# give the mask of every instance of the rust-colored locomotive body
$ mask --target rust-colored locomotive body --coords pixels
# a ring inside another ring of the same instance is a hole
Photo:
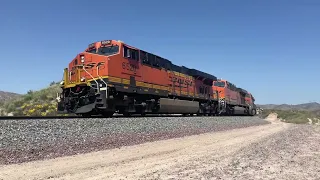
[[[219,108],[218,93],[212,88],[213,82],[218,79],[214,76],[197,70],[175,65],[170,61],[161,57],[133,47],[119,41],[111,40],[106,40],[90,44],[86,50],[76,56],[65,70],[62,86],[63,91],[60,95],[60,99],[58,105],[58,110],[65,112],[79,114],[86,116],[97,114],[101,114],[107,116],[112,116],[115,112],[123,114],[127,116],[133,114],[159,113],[206,114],[212,115],[217,113]]]
[[[213,90],[218,92],[219,94],[219,112],[225,114],[231,115],[240,113],[241,114],[255,115],[256,113],[256,107],[254,103],[255,100],[251,94],[245,90],[241,88],[236,87],[235,85],[226,80],[218,80],[213,82]]]

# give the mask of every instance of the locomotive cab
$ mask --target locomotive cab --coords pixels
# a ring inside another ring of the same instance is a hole
[[[101,114],[101,112],[90,112],[97,106],[97,102],[102,107],[106,106],[106,102],[98,102],[97,99],[107,96],[108,81],[109,69],[109,63],[119,58],[122,46],[122,42],[111,40],[106,40],[104,41],[96,42],[89,45],[84,51],[80,53],[69,63],[68,67],[64,71],[64,77],[61,83],[62,92],[59,96],[58,105],[58,112],[69,113],[81,114],[85,114],[89,112],[92,114]]]
[[[226,86],[226,82],[225,81],[221,81],[222,80],[218,81],[214,81],[213,86],[213,90],[215,90],[219,92],[219,96],[220,98],[224,98],[224,90]]]
[[[255,115],[255,108],[254,99],[250,93],[249,93],[245,90],[241,88],[236,87],[236,86],[228,81],[224,80],[217,80],[219,81],[214,81],[213,85],[213,89],[218,91],[219,93],[219,101],[220,113],[221,113],[229,115],[238,114],[242,114]]]
[[[109,61],[117,58],[120,54],[121,47],[121,43],[116,41],[108,40],[107,41],[103,41],[90,44],[86,50],[78,54],[69,64],[67,71],[68,71],[68,76],[64,78],[65,83],[64,88],[75,86],[85,83],[89,83],[90,80],[99,79],[108,76],[108,65]],[[65,81],[67,77],[68,81]]]

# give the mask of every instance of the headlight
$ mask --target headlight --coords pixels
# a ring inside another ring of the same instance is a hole
[[[81,57],[80,55],[81,62],[84,63],[85,59],[84,55],[82,55]]]

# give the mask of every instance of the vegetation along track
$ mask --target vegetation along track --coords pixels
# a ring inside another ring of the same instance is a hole
[[[204,133],[209,132],[213,132],[260,125],[269,123],[258,117],[191,117],[166,117],[112,118],[88,118],[58,119],[53,120],[47,119],[31,119],[27,121],[15,120],[6,120],[0,121],[0,164],[8,164],[57,157],[106,149],[117,148],[124,146],[137,144],[141,143]]]

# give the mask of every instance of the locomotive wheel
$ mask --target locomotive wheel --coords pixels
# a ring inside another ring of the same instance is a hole
[[[252,116],[256,115],[256,110],[254,109],[252,109],[252,113],[251,114]]]
[[[123,115],[123,116],[127,117],[131,117],[132,115],[132,114],[128,112],[124,112]]]
[[[87,118],[91,117],[91,113],[85,113],[80,115],[83,116],[81,117]]]
[[[104,112],[103,111],[102,116],[108,118],[112,118],[114,113],[115,112]]]

